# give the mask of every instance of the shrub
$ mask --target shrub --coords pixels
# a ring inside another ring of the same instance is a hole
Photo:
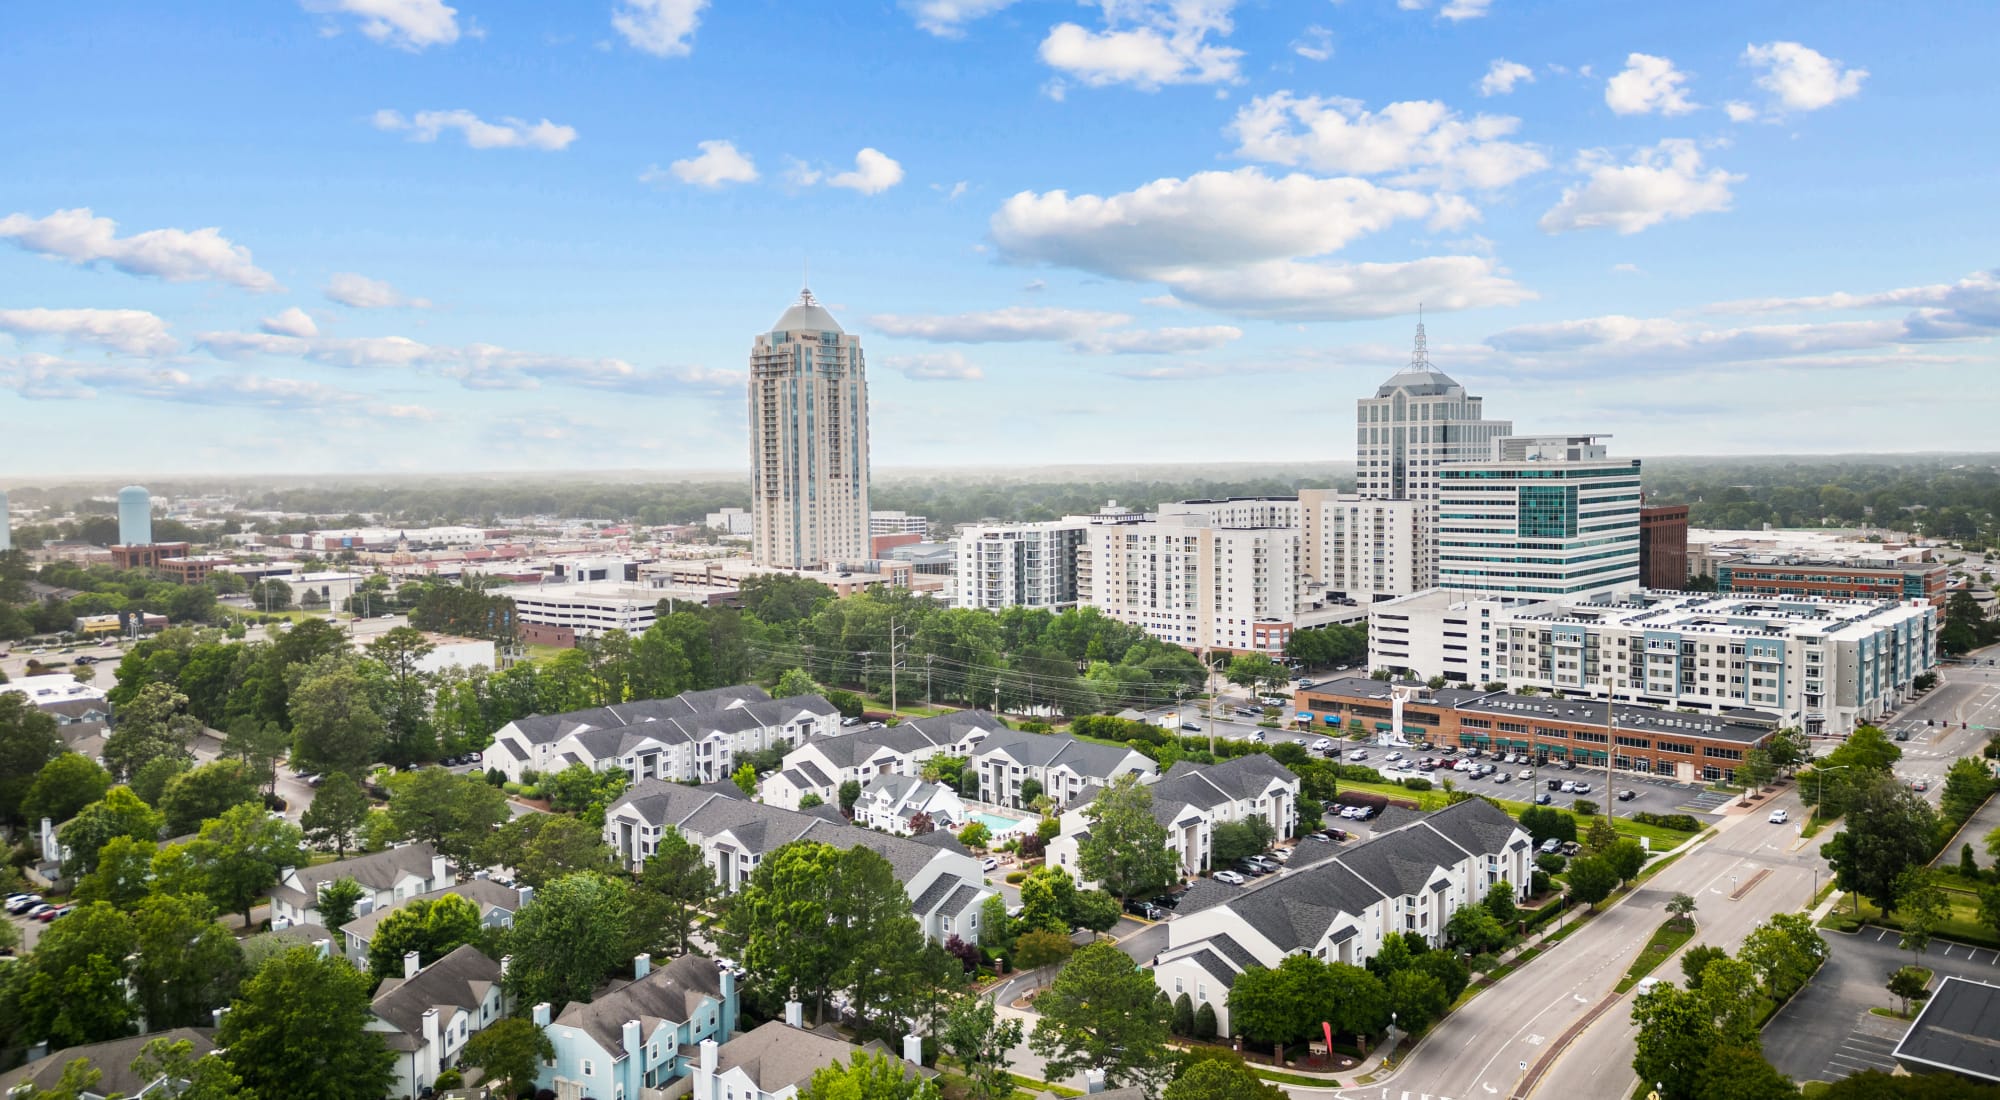
[[[1210,1003],[1204,1002],[1196,1012],[1194,1020],[1194,1036],[1197,1040],[1210,1041],[1216,1037],[1218,1029],[1216,1013]]]
[[[1567,861],[1561,855],[1550,853],[1543,853],[1536,856],[1536,866],[1542,872],[1550,876],[1561,873],[1567,865]]]
[[[1028,872],[1025,870],[1015,870],[1007,873],[1004,880],[1009,884],[1017,885],[1024,880]]]
[[[1172,1021],[1172,1032],[1177,1035],[1188,1036],[1194,1032],[1196,1013],[1189,995],[1183,991],[1174,1001]]]
[[[1406,777],[1401,782],[1404,788],[1414,791],[1430,791],[1433,787],[1432,781],[1424,777]]]
[[[1390,799],[1386,796],[1371,791],[1339,791],[1333,800],[1337,805],[1364,806],[1378,811],[1389,805]]]
[[[1683,832],[1699,832],[1702,826],[1699,820],[1688,814],[1662,814],[1642,811],[1633,815],[1632,820],[1641,824]]]

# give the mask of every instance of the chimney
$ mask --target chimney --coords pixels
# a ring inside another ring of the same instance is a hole
[[[788,1026],[798,1029],[803,1029],[803,1004],[796,1000],[788,1000],[785,1004],[785,1022]]]
[[[536,1027],[545,1028],[550,1025],[551,1013],[550,1004],[546,1002],[539,1002],[532,1007],[532,1022]]]
[[[1105,1072],[1099,1068],[1085,1070],[1086,1094],[1094,1094],[1106,1091],[1106,1085]]]
[[[505,955],[499,960],[500,970],[503,979],[507,976],[511,968],[512,955]]]
[[[903,1037],[903,1059],[915,1066],[921,1067],[923,1063],[923,1041],[920,1035],[913,1031]]]
[[[331,956],[331,940],[327,939],[314,940],[312,944],[319,958],[325,959]]]
[[[635,1055],[640,1053],[642,1033],[640,1020],[633,1019],[624,1022],[622,1026],[622,1043],[623,1049],[627,1055]]]
[[[535,890],[532,886],[526,885],[522,885],[518,887],[519,907],[523,908],[532,902],[535,895]]]
[[[720,974],[719,978],[721,995],[723,1006],[722,1012],[727,1016],[731,1011],[730,1006],[733,1002],[735,994],[735,980],[736,976],[733,970],[725,966],[719,968]],[[727,1034],[727,1027],[723,1032]]]
[[[425,1009],[422,1015],[420,1032],[426,1047],[435,1047],[439,1045],[439,1014],[436,1008]]]
[[[403,955],[403,977],[407,980],[415,977],[421,968],[419,951],[409,951]]]
[[[228,1006],[211,1010],[212,1022],[212,1026],[219,1030],[221,1026],[224,1015],[230,1010]]]
[[[714,1039],[703,1039],[699,1045],[699,1063],[700,1069],[704,1074],[712,1075],[716,1072],[718,1057],[718,1045]]]
[[[645,979],[651,971],[651,960],[648,954],[642,953],[635,956],[633,962],[635,981]]]

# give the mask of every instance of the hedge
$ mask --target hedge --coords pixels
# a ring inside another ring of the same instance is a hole
[[[1638,823],[1681,832],[1699,832],[1702,827],[1701,823],[1689,814],[1662,814],[1642,811],[1633,815],[1631,819]]]

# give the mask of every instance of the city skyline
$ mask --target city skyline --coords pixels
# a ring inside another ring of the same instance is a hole
[[[944,0],[786,13],[788,33],[772,36],[766,7],[695,0],[617,0],[587,7],[415,0],[312,0],[220,11],[112,4],[86,18],[58,8],[20,12],[5,74],[21,170],[0,186],[0,409],[12,477],[592,469],[617,438],[620,469],[742,470],[743,333],[761,331],[810,269],[822,299],[871,350],[877,468],[996,465],[967,435],[997,436],[1023,465],[1346,460],[1355,451],[1350,406],[1404,364],[1421,303],[1435,364],[1526,432],[1603,431],[1625,456],[1979,450],[1994,412],[2000,252],[1982,206],[1993,154],[1975,139],[1993,94],[1955,80],[2000,26],[1995,11],[1769,14],[1698,5],[1666,16],[1466,1],[1254,7],[1221,0],[1101,4]]]

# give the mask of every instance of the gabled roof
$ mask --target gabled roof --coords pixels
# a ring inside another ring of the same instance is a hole
[[[62,1049],[0,1074],[0,1096],[8,1095],[20,1085],[31,1084],[38,1090],[55,1090],[69,1062],[79,1058],[86,1059],[103,1074],[90,1091],[95,1094],[132,1096],[154,1083],[152,1079],[142,1079],[129,1068],[148,1042],[158,1039],[191,1042],[195,1057],[205,1056],[215,1049],[213,1028],[178,1028],[169,1030]]]
[[[780,1021],[771,1021],[724,1044],[718,1048],[717,1071],[741,1070],[761,1093],[770,1094],[795,1086],[802,1088],[817,1070],[839,1063],[847,1063],[856,1052],[881,1053],[895,1059],[878,1040],[857,1048],[834,1034],[792,1028]],[[935,1076],[935,1072],[902,1063],[904,1076]]]
[[[1107,780],[1136,755],[1146,758],[1124,745],[1105,745],[1079,740],[1067,734],[1037,734],[1016,730],[1003,730],[990,734],[975,751],[975,756],[1001,755],[1018,764],[1045,768],[1063,766],[1081,775]]]
[[[522,904],[520,891],[485,879],[473,879],[416,895],[406,900],[404,905],[420,900],[433,901],[448,895],[457,895],[472,903],[479,909],[482,920],[496,911],[517,912]],[[339,931],[363,940],[371,940],[378,924],[401,906],[385,906],[357,917],[343,926]]]
[[[352,877],[361,886],[376,890],[389,890],[402,878],[412,874],[429,880],[433,872],[436,852],[428,842],[418,842],[343,860],[294,869],[299,889],[280,886],[274,892],[311,907],[316,907],[318,885]]]
[[[444,1027],[452,1008],[475,1014],[490,992],[501,982],[501,966],[470,945],[462,945],[419,971],[413,978],[386,978],[372,998],[371,1011],[402,1034],[421,1039],[423,1014],[434,1007],[440,1011],[440,1028]]]
[[[613,982],[588,1002],[570,1002],[553,1022],[584,1031],[604,1050],[615,1055],[622,1051],[623,1025],[630,1020],[650,1018],[680,1023],[689,1020],[704,998],[721,1002],[721,978],[716,960],[686,954],[634,981]]]

